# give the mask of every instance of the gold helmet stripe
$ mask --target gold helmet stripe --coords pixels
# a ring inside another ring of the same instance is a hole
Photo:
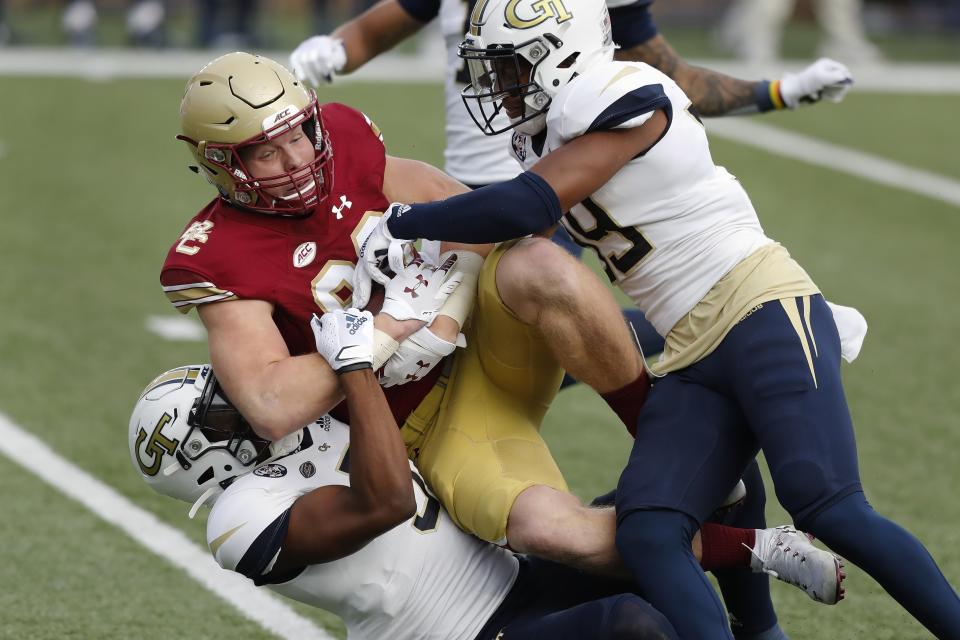
[[[483,15],[489,0],[477,0],[472,11],[470,21],[470,27],[469,34],[479,37],[482,24],[485,22]]]

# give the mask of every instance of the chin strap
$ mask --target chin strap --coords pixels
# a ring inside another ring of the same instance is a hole
[[[201,507],[209,498],[222,491],[219,486],[212,486],[207,489],[193,504],[187,516],[192,520]]]

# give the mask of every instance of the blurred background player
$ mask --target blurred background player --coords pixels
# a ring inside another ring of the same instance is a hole
[[[794,10],[797,0],[734,0],[728,9],[718,33],[722,44],[741,58],[752,63],[765,63],[779,60],[783,32]],[[816,0],[811,4],[823,36],[818,49],[821,55],[839,58],[850,64],[875,63],[884,60],[880,50],[867,39],[863,25],[862,0]]]
[[[314,36],[301,43],[291,54],[291,66],[299,78],[316,86],[331,81],[335,75],[350,73],[418,31],[438,16],[446,45],[447,69],[445,81],[446,136],[445,171],[472,188],[514,178],[521,169],[510,153],[506,139],[485,136],[473,123],[460,98],[460,90],[470,81],[466,65],[456,54],[456,49],[467,29],[468,17],[477,2],[458,0],[382,0],[371,9],[334,30],[331,34]],[[614,39],[619,46],[616,58],[646,62],[672,77],[685,91],[700,115],[711,116],[797,107],[803,95],[806,103],[818,101],[824,88],[839,81],[851,81],[849,70],[837,62],[821,60],[797,74],[788,74],[774,83],[744,81],[685,63],[658,31],[650,13],[651,0],[608,0]],[[664,340],[636,308],[624,311],[646,355],[659,354]],[[583,251],[561,227],[554,233],[554,240],[577,256]]]
[[[166,21],[166,8],[163,0],[136,0],[130,3],[125,23],[128,40],[132,45],[141,46],[161,47],[167,44]],[[61,16],[61,26],[72,46],[91,46],[95,44],[98,21],[98,12],[96,3],[92,0],[71,0],[66,6]]]

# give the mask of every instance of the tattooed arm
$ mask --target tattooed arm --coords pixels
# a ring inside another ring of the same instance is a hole
[[[701,116],[720,116],[736,112],[757,111],[756,94],[758,82],[742,80],[684,62],[662,35],[658,34],[648,40],[630,48],[617,50],[616,59],[644,62],[656,68],[673,79],[691,99],[693,105]]]

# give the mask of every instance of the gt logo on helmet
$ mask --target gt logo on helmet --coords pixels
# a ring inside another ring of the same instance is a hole
[[[505,9],[505,19],[510,26],[519,29],[527,29],[535,27],[550,18],[555,18],[558,24],[570,20],[573,16],[565,7],[562,0],[535,0],[530,6],[535,15],[527,20],[517,14],[517,7],[521,0],[510,0]]]
[[[138,432],[136,440],[136,457],[140,468],[144,475],[153,477],[159,472],[164,453],[174,455],[179,442],[176,438],[172,440],[163,435],[162,429],[173,420],[172,416],[165,412],[158,421],[142,451],[149,456],[146,462],[141,454],[141,445],[147,438],[146,430],[142,429]]]

